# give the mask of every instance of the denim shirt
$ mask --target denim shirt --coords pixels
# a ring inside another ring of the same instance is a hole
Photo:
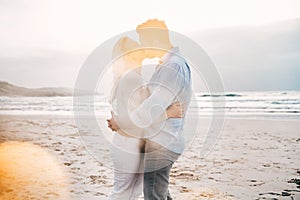
[[[163,56],[159,65],[158,64],[148,84],[148,87],[150,91],[150,96],[141,103],[139,107],[132,112],[130,117],[132,121],[140,127],[144,128],[145,138],[155,142],[176,153],[182,153],[184,149],[184,144],[183,129],[185,117],[185,113],[183,118],[172,118],[166,119],[162,117],[165,113],[166,109],[173,103],[178,101],[185,104],[185,112],[190,102],[192,93],[191,84],[191,74],[190,69],[185,59],[180,54],[179,47],[174,47]]]

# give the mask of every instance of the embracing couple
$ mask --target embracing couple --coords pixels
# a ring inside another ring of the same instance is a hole
[[[139,43],[128,37],[123,37],[118,40],[114,46],[112,55],[113,59],[113,67],[114,83],[110,102],[112,106],[112,118],[108,120],[108,126],[114,133],[111,148],[111,154],[114,166],[114,181],[112,193],[109,197],[110,200],[132,200],[137,199],[144,191],[144,200],[168,200],[172,199],[168,190],[170,170],[173,164],[184,151],[184,141],[183,128],[186,112],[190,102],[192,93],[191,86],[191,76],[190,69],[186,61],[181,55],[178,47],[174,47],[171,43],[169,37],[169,32],[164,22],[156,19],[149,20],[137,26],[137,32],[139,36]],[[156,67],[151,79],[147,82],[142,78],[142,63],[145,58],[160,58],[159,64]]]

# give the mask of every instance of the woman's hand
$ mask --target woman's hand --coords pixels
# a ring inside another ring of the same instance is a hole
[[[107,119],[108,125],[109,128],[113,131],[117,131],[119,128],[114,118],[114,115],[112,111],[111,114],[112,115],[111,119]]]
[[[174,103],[167,108],[166,112],[167,118],[182,118],[184,113],[183,104],[178,102],[176,102]]]

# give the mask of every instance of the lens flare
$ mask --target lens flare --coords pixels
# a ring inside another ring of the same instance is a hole
[[[0,144],[0,200],[18,200],[41,199],[68,199],[68,183],[66,175],[55,158],[49,153],[40,147],[36,145],[24,142],[8,142]]]

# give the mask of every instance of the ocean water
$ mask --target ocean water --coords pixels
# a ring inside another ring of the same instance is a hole
[[[237,118],[281,118],[300,119],[300,91],[277,91],[273,92],[231,92],[221,96],[204,93],[197,93],[193,99],[188,112],[202,116],[211,116],[213,112],[218,113],[222,113],[224,111],[226,117]],[[68,97],[0,97],[0,115],[64,115],[73,116],[73,96]],[[83,109],[88,107],[92,107],[97,115],[102,115],[106,116],[110,114],[111,107],[107,100],[104,96],[96,96],[94,103],[89,101],[82,100],[79,106]]]

